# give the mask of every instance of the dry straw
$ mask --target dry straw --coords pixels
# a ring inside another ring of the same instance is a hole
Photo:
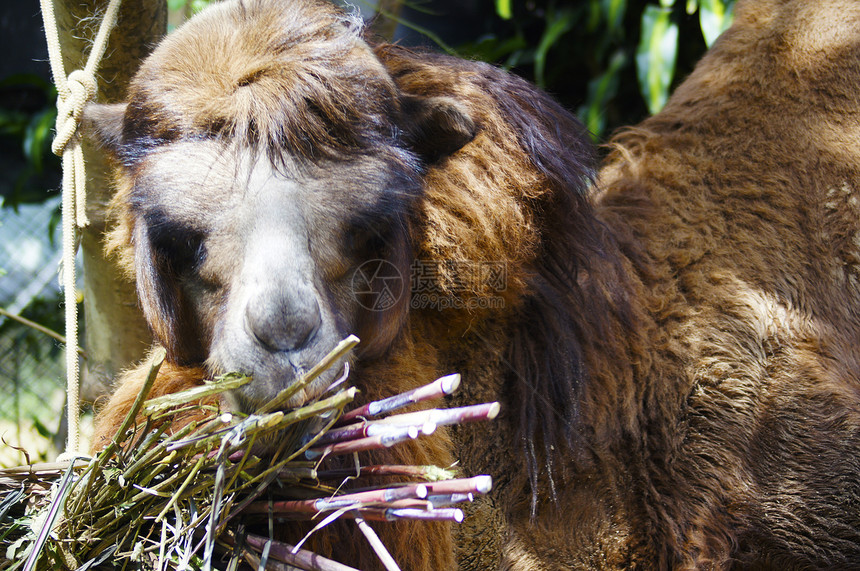
[[[226,375],[193,390],[144,401],[164,357],[156,353],[147,383],[114,440],[96,458],[0,470],[0,570],[128,568],[177,569],[236,569],[241,561],[255,568],[345,571],[354,568],[266,536],[246,532],[245,522],[301,519],[317,523],[316,530],[339,518],[355,521],[387,569],[399,568],[367,522],[404,519],[462,521],[464,513],[456,506],[490,490],[491,477],[456,478],[452,471],[434,466],[361,465],[361,452],[433,433],[437,426],[495,418],[500,406],[496,403],[451,409],[392,414],[403,407],[435,399],[457,390],[459,375],[448,376],[413,391],[343,412],[356,396],[356,388],[342,388],[343,378],[317,399],[297,409],[282,411],[283,403],[348,353],[359,341],[353,336],[340,343],[321,363],[253,415],[226,414],[199,401],[250,382],[248,376]],[[172,430],[170,420],[177,412],[196,412],[202,419]],[[352,453],[356,462],[353,468],[326,467],[329,458]],[[349,490],[340,490],[345,479],[350,480]],[[277,441],[277,447],[260,445]]]

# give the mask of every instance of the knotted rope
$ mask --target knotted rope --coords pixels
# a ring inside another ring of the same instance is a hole
[[[76,229],[87,225],[86,208],[86,178],[84,158],[78,130],[85,105],[94,99],[97,92],[96,71],[105,51],[109,34],[116,22],[121,0],[111,0],[100,25],[84,70],[76,70],[66,76],[62,57],[58,27],[54,11],[53,0],[41,0],[41,7],[53,77],[58,92],[56,134],[51,150],[62,159],[62,227],[63,231],[61,280],[64,292],[65,316],[68,417],[68,439],[64,457],[71,459],[79,453],[80,425],[78,345],[77,308],[75,271]]]

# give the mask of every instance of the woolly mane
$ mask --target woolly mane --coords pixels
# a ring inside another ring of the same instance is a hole
[[[497,260],[507,266],[506,308],[515,309],[505,353],[508,401],[517,409],[518,439],[528,466],[532,490],[532,514],[537,507],[539,474],[544,474],[554,495],[553,475],[566,463],[555,456],[578,452],[579,408],[590,372],[584,361],[584,347],[596,345],[625,331],[635,338],[637,319],[627,297],[631,288],[619,259],[607,255],[607,229],[596,219],[587,190],[593,174],[592,151],[582,125],[552,99],[521,79],[488,65],[435,54],[421,54],[387,44],[376,51],[402,90],[419,95],[452,97],[464,105],[481,130],[475,140],[425,177],[425,204],[419,220],[419,260]],[[462,276],[441,273],[441,290],[463,282]],[[609,289],[588,277],[597,274],[614,276]],[[596,362],[595,367],[613,369],[612,363]],[[497,292],[473,292],[477,297]]]
[[[216,137],[242,147],[263,150],[275,164],[281,162],[284,155],[315,161],[371,152],[381,144],[390,144],[397,134],[391,119],[400,111],[393,107],[395,87],[359,37],[361,19],[332,9],[320,9],[318,3],[298,0],[287,10],[277,0],[251,0],[241,3],[216,6],[210,19],[188,21],[181,33],[167,38],[160,47],[164,56],[157,65],[149,65],[131,83],[130,113],[126,116],[125,133],[134,137],[126,161],[133,163],[139,152],[181,137]],[[290,17],[301,12],[302,18]]]

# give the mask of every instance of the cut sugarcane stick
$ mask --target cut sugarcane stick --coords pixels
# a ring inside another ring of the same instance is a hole
[[[431,426],[440,426],[495,419],[501,409],[499,403],[493,402],[457,408],[445,409],[434,409],[389,416],[375,421],[362,421],[331,430],[322,436],[318,442],[322,444],[327,443],[355,439],[382,434],[386,432],[390,426],[405,426],[428,427],[421,432],[427,434],[432,433]],[[337,424],[342,424],[342,420]]]
[[[390,447],[400,442],[418,437],[422,429],[412,426],[406,427],[393,427],[388,431],[378,435],[354,440],[349,440],[307,450],[305,454],[307,458],[311,459],[323,456],[348,454],[356,452]],[[435,426],[431,427],[435,430]]]
[[[373,401],[363,406],[345,413],[337,424],[342,425],[360,417],[371,417],[390,412],[409,405],[450,395],[458,388],[461,380],[459,374],[453,374],[442,377],[431,383],[403,393],[377,401]]]

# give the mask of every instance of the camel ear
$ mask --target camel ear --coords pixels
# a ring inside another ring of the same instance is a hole
[[[115,104],[91,104],[87,105],[84,110],[81,125],[83,135],[92,139],[100,146],[115,156],[119,156],[122,143],[123,119],[128,104],[123,103]]]
[[[477,133],[477,126],[462,105],[454,99],[446,97],[423,97],[404,95],[402,101],[402,108],[406,121],[405,131],[407,144],[428,163],[434,163],[454,153],[473,139]]]

